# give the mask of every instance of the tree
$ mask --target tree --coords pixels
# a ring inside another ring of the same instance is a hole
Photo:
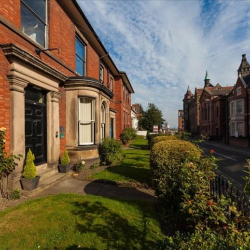
[[[155,104],[151,103],[149,103],[147,109],[140,118],[139,121],[139,126],[148,131],[153,131],[153,127],[154,125],[158,125],[158,128],[161,128],[165,120],[163,119],[162,112],[157,108]]]

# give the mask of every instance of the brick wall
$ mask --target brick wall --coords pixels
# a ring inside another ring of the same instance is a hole
[[[6,152],[10,153],[10,97],[9,84],[6,75],[8,72],[9,67],[8,69],[9,64],[6,58],[1,50],[0,51],[0,127],[5,127],[6,129],[6,138],[5,136],[6,142]]]
[[[13,24],[17,27],[19,28],[21,27],[20,12],[20,0],[1,0],[0,9],[0,14],[2,15],[6,18]]]

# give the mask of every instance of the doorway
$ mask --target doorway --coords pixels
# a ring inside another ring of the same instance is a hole
[[[39,165],[47,162],[47,140],[46,135],[47,131],[46,126],[46,93],[33,87],[29,86],[25,89],[25,148],[26,156],[29,149],[31,149],[35,157],[34,161],[35,165]]]

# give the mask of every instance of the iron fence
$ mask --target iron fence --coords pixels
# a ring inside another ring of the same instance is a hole
[[[233,180],[223,174],[219,171],[217,169],[215,179],[210,181],[210,191],[216,200],[220,199],[222,195],[229,198],[234,202],[235,202],[239,211],[246,215],[250,215],[250,204],[249,197],[245,194],[243,192],[243,187],[239,184]]]

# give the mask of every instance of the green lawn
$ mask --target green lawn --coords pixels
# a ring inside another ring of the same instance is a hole
[[[153,204],[144,202],[132,202],[122,201],[94,196],[83,196],[72,194],[61,194],[59,195],[46,197],[28,201],[16,207],[0,212],[0,249],[23,249],[76,249],[80,245],[79,249],[157,249],[157,241],[162,239],[162,236]]]
[[[137,182],[151,187],[151,174],[149,160],[150,156],[150,152],[148,149],[148,141],[141,139],[137,139],[129,146],[136,149],[124,149],[123,153],[124,157],[122,161],[118,164],[114,166],[109,167],[105,170],[97,173],[89,177],[87,177],[91,180],[96,179],[101,179],[119,182]]]

